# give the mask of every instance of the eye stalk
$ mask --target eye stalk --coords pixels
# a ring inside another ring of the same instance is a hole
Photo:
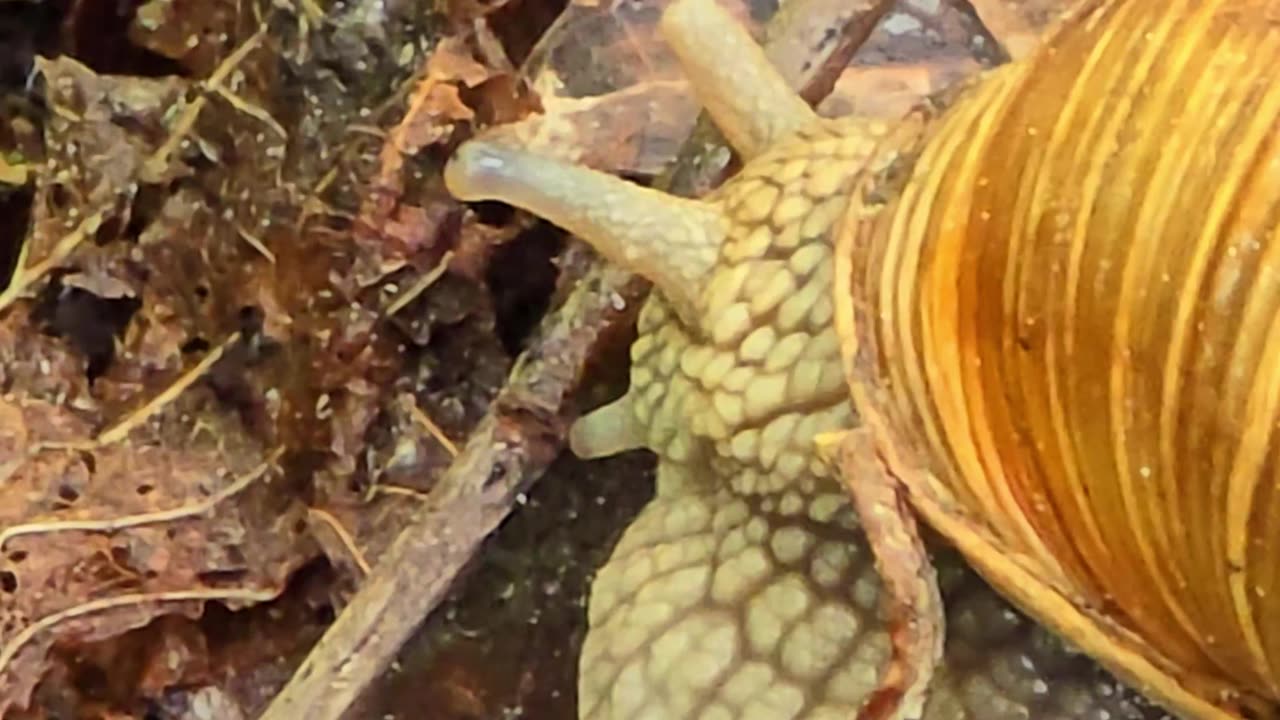
[[[675,0],[664,13],[661,22],[663,35],[678,58],[700,102],[734,148],[747,161],[779,140],[817,121],[817,115],[780,74],[745,28],[713,0]]]
[[[445,181],[449,191],[461,200],[499,200],[535,213],[584,239],[610,260],[652,280],[687,325],[698,325],[698,299],[724,243],[727,221],[706,203],[678,198],[593,171],[484,140],[474,140],[461,146],[445,170]],[[676,0],[663,15],[662,31],[687,72],[697,97],[743,159],[750,159],[780,139],[817,121],[815,113],[781,76],[742,25],[712,0]]]
[[[696,322],[698,295],[716,261],[725,236],[725,222],[719,212],[703,202],[679,198],[594,171],[491,142],[475,140],[462,145],[446,167],[445,182],[452,195],[466,201],[499,200],[534,213],[580,237],[613,262],[649,278],[675,306],[683,319],[692,324]]]

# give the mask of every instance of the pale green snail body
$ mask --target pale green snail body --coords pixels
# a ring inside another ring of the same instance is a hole
[[[915,527],[889,499],[900,493],[1006,596],[1170,709],[1193,719],[1276,716],[1277,531],[1267,529],[1277,485],[1271,434],[1280,404],[1280,332],[1269,331],[1280,297],[1277,125],[1280,90],[1261,72],[1280,51],[1280,3],[1255,0],[1151,4],[1134,0],[1085,1],[1038,52],[977,82],[944,113],[916,112],[899,123],[817,119],[770,68],[757,47],[708,0],[676,0],[663,24],[701,99],[745,162],[741,173],[705,199],[682,200],[514,150],[477,142],[462,146],[445,179],[462,199],[498,198],[550,218],[656,282],[656,291],[642,312],[628,395],[579,421],[571,442],[586,458],[644,446],[659,455],[657,496],[624,536],[594,584],[579,681],[583,718],[1155,718],[1097,669],[1011,609],[945,549],[934,558],[948,615],[946,641],[935,634],[938,589],[918,546],[894,544]],[[815,452],[815,440],[855,426],[842,447],[860,447],[853,472],[845,455]],[[1231,382],[1256,379],[1258,392]]]

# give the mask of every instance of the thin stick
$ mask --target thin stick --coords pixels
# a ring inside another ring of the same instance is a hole
[[[13,304],[30,285],[44,276],[54,267],[62,262],[77,247],[87,238],[95,234],[107,215],[107,208],[102,208],[82,220],[72,232],[60,239],[47,256],[29,268],[23,268],[29,246],[25,241],[20,252],[18,269],[7,288],[0,292],[0,312]]]
[[[136,427],[144,422],[160,409],[171,402],[193,384],[203,377],[212,366],[222,358],[226,350],[241,339],[238,331],[228,336],[223,342],[209,352],[194,366],[178,378],[139,409],[131,413],[115,425],[96,436],[93,442],[94,446],[108,445],[123,439]]]
[[[446,436],[441,428],[415,403],[411,406],[410,411],[413,418],[416,422],[424,427],[446,450],[452,457],[456,458],[459,453],[457,446]]]
[[[224,86],[220,84],[212,87],[213,91],[225,100],[237,110],[254,118],[270,127],[275,133],[284,139],[288,139],[288,133],[279,122],[275,120],[273,116],[263,108],[243,98]]]
[[[379,483],[370,486],[369,490],[365,497],[366,500],[381,495],[385,495],[406,496],[418,501],[426,501],[430,497],[428,493],[402,486],[393,484]]]
[[[155,175],[160,175],[170,158],[193,127],[208,102],[208,94],[201,94],[185,107],[167,138],[146,162],[146,169]],[[260,45],[267,32],[267,26],[264,22],[250,37],[227,56],[203,83],[207,90],[216,93],[233,70],[255,49]]]
[[[240,237],[271,264],[276,264],[276,256],[266,245],[261,239],[253,235],[241,226],[237,224],[236,229]]]
[[[445,252],[438,263],[429,271],[419,278],[411,285],[397,296],[388,306],[385,312],[385,316],[393,316],[409,304],[442,277],[454,255],[454,251],[450,250]]]
[[[307,513],[327,525],[335,534],[363,575],[368,576],[371,572],[371,567],[350,533],[330,512],[314,507],[308,507]]]

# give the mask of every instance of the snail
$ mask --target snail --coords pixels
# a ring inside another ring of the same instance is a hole
[[[628,393],[577,421],[569,443],[582,458],[647,447],[659,456],[656,498],[626,533],[593,586],[579,682],[583,718],[858,718],[1143,717],[1144,710],[1052,638],[1057,635],[1169,711],[1186,718],[1280,718],[1280,306],[1280,85],[1269,76],[1280,57],[1280,0],[1084,0],[1062,18],[1038,50],[973,80],[943,107],[924,105],[895,122],[819,118],[782,80],[747,34],[710,0],[675,0],[663,15],[663,30],[703,104],[743,161],[740,173],[703,199],[684,200],[478,138],[462,145],[446,169],[446,185],[459,199],[498,199],[542,215],[655,283],[641,314]],[[955,552],[1000,594],[977,586]]]

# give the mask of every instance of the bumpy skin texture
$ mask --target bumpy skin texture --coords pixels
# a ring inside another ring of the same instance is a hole
[[[706,200],[727,218],[727,239],[697,302],[696,327],[686,326],[657,292],[643,310],[633,356],[632,388],[622,402],[660,460],[657,496],[625,534],[593,585],[580,680],[580,714],[586,720],[851,718],[872,689],[890,647],[880,614],[880,582],[845,491],[813,450],[816,433],[853,426],[832,319],[831,237],[857,171],[892,159],[875,157],[876,140],[888,130],[872,122],[845,120],[815,124],[748,163],[743,172]],[[933,683],[925,717],[931,720],[1019,718],[1108,720],[1159,716],[1085,658],[1072,654],[1044,630],[1015,612],[952,554],[941,550],[936,558],[949,621],[945,660]]]

